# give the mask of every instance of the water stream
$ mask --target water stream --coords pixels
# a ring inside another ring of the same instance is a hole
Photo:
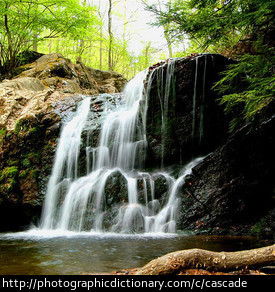
[[[175,60],[168,61],[166,78],[164,78],[164,65],[155,69],[149,75],[148,70],[141,72],[128,83],[124,91],[122,100],[111,110],[103,104],[104,111],[98,146],[92,147],[87,138],[86,153],[86,175],[79,175],[78,166],[83,130],[93,131],[87,125],[89,121],[90,97],[85,98],[79,105],[72,120],[65,125],[60,136],[53,169],[49,183],[40,228],[44,230],[113,232],[118,233],[157,233],[161,232],[176,233],[177,210],[179,202],[177,195],[178,191],[186,176],[192,172],[192,168],[201,162],[202,158],[197,158],[183,168],[179,176],[175,178],[165,171],[152,173],[139,171],[144,161],[147,146],[146,133],[146,117],[150,92],[150,86],[153,76],[157,76],[157,80],[161,83],[159,95],[162,113],[162,142],[164,146],[165,132],[165,124],[167,119],[169,100],[175,65]],[[118,174],[123,177],[127,185],[127,200],[107,207],[105,189],[108,179]],[[155,177],[163,176],[167,180],[168,189],[166,203],[161,202],[155,198],[154,185]],[[145,90],[144,83],[148,77],[148,84]],[[142,189],[139,188],[142,181]]]
[[[262,246],[256,239],[244,237],[229,237],[195,236],[178,233],[177,224],[180,188],[194,167],[204,159],[196,158],[182,168],[176,177],[163,168],[164,145],[169,107],[169,99],[173,90],[175,59],[169,62],[151,71],[145,70],[128,83],[122,95],[101,96],[96,99],[85,96],[70,120],[64,125],[59,140],[54,163],[48,186],[40,225],[22,233],[0,234],[0,274],[54,274],[109,273],[115,270],[139,267],[157,257],[173,251],[195,247],[218,251],[228,251],[246,249]],[[147,150],[146,124],[148,105],[153,78],[157,78],[159,87],[158,93],[162,117],[161,127],[162,135],[162,169],[150,172],[144,171],[143,166]],[[192,121],[192,134],[194,139],[197,126],[196,115],[199,57],[196,57]],[[158,197],[156,182],[161,179],[166,187],[165,197]],[[203,139],[203,107],[200,114],[200,140]],[[205,58],[203,77],[203,98],[204,100],[207,59]],[[101,107],[100,118],[91,112],[91,107]],[[95,144],[93,139],[99,122],[100,124],[100,134]],[[113,181],[122,185],[118,191],[107,193],[112,189],[116,190]],[[163,66],[167,66],[165,75]],[[80,171],[81,164],[85,171]],[[143,86],[147,80],[147,87]]]
[[[109,274],[115,271],[140,267],[146,264],[151,260],[168,253],[174,251],[192,248],[199,248],[216,251],[233,251],[254,248],[263,246],[265,243],[260,242],[254,238],[248,237],[203,236],[171,235],[146,235],[142,234],[138,235],[126,235],[95,233],[81,233],[53,231],[45,233],[44,231],[32,229],[32,231],[21,233],[0,235],[0,275],[78,275],[87,273],[92,274]]]

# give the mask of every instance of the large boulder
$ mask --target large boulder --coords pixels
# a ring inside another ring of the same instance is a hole
[[[147,169],[158,168],[167,168],[175,173],[186,163],[199,156],[206,156],[203,162],[197,166],[182,188],[180,211],[178,221],[178,228],[200,232],[233,234],[250,233],[264,234],[272,237],[275,233],[274,219],[275,215],[274,200],[274,139],[273,135],[274,127],[274,103],[264,110],[255,122],[238,129],[236,133],[229,133],[230,120],[234,117],[225,115],[224,107],[220,103],[221,96],[213,89],[214,84],[221,78],[221,73],[235,61],[216,54],[198,54],[176,60],[174,73],[169,72],[169,64],[156,64],[152,69],[157,69],[157,73],[153,75],[148,104],[147,125],[148,153],[146,163]],[[169,73],[171,78],[169,95],[165,96],[167,80]]]
[[[53,54],[45,55],[41,57],[34,62],[20,67],[16,70],[21,73],[15,78],[30,77],[34,77],[40,79],[47,88],[51,88],[53,90],[58,90],[67,93],[73,94],[78,93],[90,95],[106,92],[109,93],[121,92],[127,81],[123,76],[115,72],[111,72],[98,70],[85,66],[81,61],[74,65],[71,60],[65,58],[60,54],[55,53]]]
[[[220,74],[225,70],[228,65],[233,63],[233,61],[221,55],[215,54],[196,54],[189,57],[176,60],[174,73],[170,75],[170,88],[169,93],[166,97],[167,70],[168,64],[162,64],[158,68],[159,73],[154,74],[149,97],[147,120],[148,152],[147,167],[164,166],[169,166],[177,164],[184,164],[196,156],[209,153],[226,140],[228,136],[229,122],[224,113],[224,107],[220,105],[218,93],[213,88],[214,84],[221,78]]]
[[[181,216],[179,223],[181,229],[197,230],[199,232],[235,234],[249,233],[262,234],[272,238],[275,233],[275,227],[274,223],[275,213],[274,202],[274,137],[272,134],[275,124],[275,118],[273,117],[261,123],[257,128],[251,129],[250,125],[240,129],[229,138],[224,145],[222,145],[204,159],[202,163],[193,169],[193,174],[187,179],[185,184],[182,189],[182,196]]]

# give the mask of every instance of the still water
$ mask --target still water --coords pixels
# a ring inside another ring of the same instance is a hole
[[[44,234],[38,231],[31,231],[23,233],[0,234],[0,275],[76,275],[88,273],[95,274],[104,274],[123,269],[141,267],[149,261],[153,259],[173,251],[194,248],[201,248],[216,251],[230,251],[247,249],[261,247],[262,243],[251,237],[198,236],[182,235],[131,235],[97,234],[85,233],[77,234],[68,232],[64,234]]]

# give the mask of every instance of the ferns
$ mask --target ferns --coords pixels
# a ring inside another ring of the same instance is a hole
[[[221,104],[225,105],[225,109],[227,113],[233,113],[235,116],[232,122],[231,130],[233,130],[240,120],[244,120],[247,122],[252,122],[255,118],[274,98],[275,89],[274,86],[275,81],[274,68],[274,55],[270,54],[269,50],[265,50],[257,55],[252,55],[246,54],[241,57],[239,62],[229,66],[227,71],[223,73],[223,77],[220,81],[216,83],[214,88],[223,96],[221,99]]]

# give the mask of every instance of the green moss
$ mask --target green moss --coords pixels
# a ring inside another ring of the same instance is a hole
[[[32,170],[30,173],[31,178],[37,180],[39,178],[40,174],[40,170],[38,169],[34,169],[36,170]]]
[[[20,120],[18,120],[15,125],[15,129],[14,130],[15,134],[17,134],[18,135],[20,131],[21,127],[21,125],[22,121]]]
[[[25,168],[29,168],[31,165],[31,164],[28,158],[25,158],[22,162],[23,167]]]
[[[1,128],[0,131],[0,141],[2,141],[2,140],[5,136],[7,131],[6,128]]]
[[[20,163],[19,160],[15,160],[11,158],[7,161],[7,166],[10,167],[15,166],[16,168],[19,164]]]
[[[13,167],[9,167],[3,168],[5,169],[0,172],[0,181],[1,185],[0,192],[7,193],[8,193],[14,189],[17,184],[17,180],[19,172],[17,167],[15,166],[11,166]]]
[[[27,177],[28,176],[30,171],[29,170],[28,168],[27,170],[24,170],[20,171],[19,178],[19,179],[23,179]]]
[[[37,125],[37,122],[32,119],[21,119],[23,120],[18,120],[15,125],[14,133],[17,135],[25,133],[38,135],[41,130],[41,127],[43,126]]]
[[[36,152],[32,152],[28,154],[28,160],[32,163],[39,163],[41,159],[41,155],[40,151]]]
[[[271,211],[271,214],[269,214],[262,218],[256,223],[252,226],[251,230],[251,234],[258,237],[265,238],[275,238],[275,234],[274,217],[274,213],[273,216]]]
[[[34,134],[36,134],[40,132],[40,128],[37,126],[33,127],[29,130],[29,133]]]
[[[6,167],[2,172],[1,170],[0,177],[0,181],[7,178],[13,178],[18,175],[19,172],[17,167],[15,166],[11,166],[13,167]]]

